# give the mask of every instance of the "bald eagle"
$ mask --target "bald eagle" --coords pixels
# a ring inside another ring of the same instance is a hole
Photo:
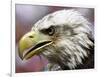
[[[19,57],[23,60],[27,60],[34,56],[35,55],[43,55],[49,62],[47,66],[50,71],[53,70],[60,70],[83,69],[94,68],[94,39],[92,30],[90,26],[91,26],[91,23],[87,21],[88,20],[77,11],[72,9],[69,10],[60,10],[53,13],[47,15],[41,19],[36,23],[35,23],[30,31],[23,36],[19,42]]]

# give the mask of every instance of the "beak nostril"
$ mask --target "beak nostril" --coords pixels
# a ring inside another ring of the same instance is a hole
[[[29,38],[34,38],[34,36],[29,36]]]

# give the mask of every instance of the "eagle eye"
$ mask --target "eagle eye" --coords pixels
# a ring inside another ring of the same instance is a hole
[[[55,32],[55,28],[52,26],[46,29],[42,29],[41,32],[48,35],[52,36]]]

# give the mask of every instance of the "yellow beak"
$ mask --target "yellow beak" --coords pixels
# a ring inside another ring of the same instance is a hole
[[[49,36],[44,35],[40,33],[37,31],[31,31],[29,32],[22,37],[19,43],[19,49],[18,53],[19,51],[19,56],[22,60],[26,60],[31,58],[32,56],[37,55],[44,51],[44,47],[45,47],[51,44],[52,42],[49,37]]]

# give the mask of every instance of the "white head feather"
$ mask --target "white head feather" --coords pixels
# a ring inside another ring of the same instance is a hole
[[[37,23],[33,26],[39,30],[43,29],[48,28],[51,26],[53,26],[57,27],[57,28],[56,32],[57,31],[59,35],[55,38],[57,38],[55,42],[56,43],[51,46],[47,47],[46,47],[44,52],[42,54],[52,63],[57,64],[58,62],[58,65],[67,66],[71,69],[75,68],[77,65],[82,64],[82,58],[83,60],[86,56],[87,58],[89,53],[90,53],[88,49],[91,47],[89,46],[93,46],[93,42],[88,38],[93,38],[92,32],[90,26],[91,24],[78,12],[74,10],[59,10],[61,11],[57,11],[53,13],[49,14],[37,22]]]

